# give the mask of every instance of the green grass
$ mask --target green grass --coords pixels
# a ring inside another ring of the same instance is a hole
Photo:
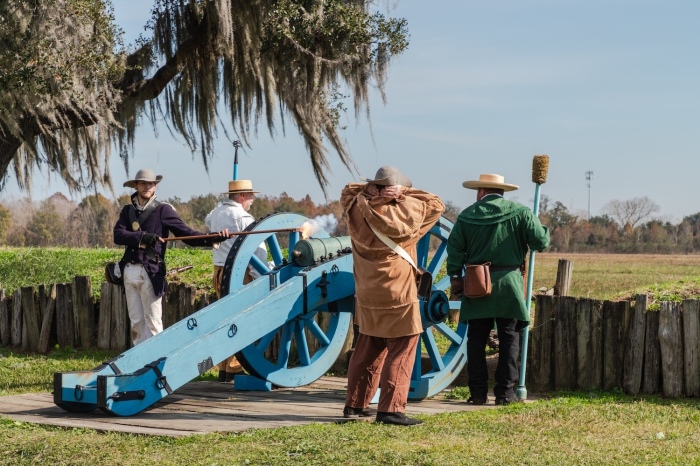
[[[93,297],[99,297],[100,285],[104,280],[104,267],[107,262],[119,260],[123,253],[123,249],[107,248],[81,249],[77,248],[18,248],[0,247],[0,289],[4,289],[7,296],[11,295],[17,288],[25,286],[37,286],[41,284],[68,283],[76,276],[89,276],[91,280]],[[205,249],[181,248],[170,248],[166,255],[166,265],[168,270],[190,265],[195,266],[191,269],[168,276],[170,282],[183,282],[191,284],[204,291],[213,292],[211,284],[212,267],[212,251]]]
[[[419,417],[426,422],[421,427],[406,428],[368,423],[319,424],[273,429],[255,429],[240,433],[209,434],[177,439],[42,426],[0,418],[0,464],[141,465],[236,465],[240,464],[263,465],[472,465],[525,464],[529,465],[646,464],[697,464],[700,458],[700,411],[696,401],[669,401],[651,397],[636,399],[615,394],[562,394],[546,401],[470,412],[459,412]]]

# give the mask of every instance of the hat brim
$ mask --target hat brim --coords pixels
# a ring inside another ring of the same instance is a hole
[[[502,189],[507,192],[512,191],[519,189],[519,186],[511,184],[503,183],[493,183],[475,180],[462,182],[463,187],[469,189],[489,188],[496,189]]]
[[[222,194],[228,194],[247,193],[256,193],[254,194],[260,193],[259,191],[251,190],[232,190],[234,191],[229,191],[221,193]]]
[[[149,180],[130,180],[123,183],[123,187],[135,188],[138,181],[151,181]],[[156,184],[160,183],[164,176],[160,175],[156,175],[156,180],[153,182]]]
[[[382,186],[391,186],[395,184],[390,181],[390,177],[379,179],[369,179],[360,177],[361,181],[371,184]],[[411,181],[405,178],[400,182],[396,184],[410,188],[412,185]]]

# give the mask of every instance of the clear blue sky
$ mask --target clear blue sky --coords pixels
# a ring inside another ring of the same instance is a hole
[[[534,154],[549,154],[551,170],[541,192],[584,217],[588,210],[587,170],[593,172],[590,191],[591,214],[598,215],[605,202],[647,196],[662,208],[657,217],[674,222],[700,211],[696,198],[700,147],[700,1],[593,0],[585,1],[549,0],[451,1],[398,0],[393,15],[407,18],[411,37],[408,51],[391,63],[384,106],[376,92],[371,101],[371,127],[365,118],[356,125],[352,111],[348,115],[345,137],[360,175],[372,177],[379,166],[387,164],[399,167],[413,180],[414,186],[431,191],[463,208],[473,202],[475,193],[460,186],[463,181],[478,178],[479,173],[498,173],[522,188],[508,196],[530,206],[535,193],[530,173]],[[163,126],[156,140],[149,125],[138,132],[130,176],[140,167],[149,167],[165,177],[158,190],[161,199],[176,195],[182,198],[225,190],[232,175],[233,147],[221,134],[209,175],[195,153],[194,157],[183,143],[174,139]],[[272,141],[263,126],[249,148],[239,151],[239,178],[252,179],[256,189],[274,197],[284,192],[297,199],[309,193],[315,202],[324,202],[303,144],[294,127],[288,124],[286,136],[280,134]],[[148,20],[149,0],[114,0],[117,20],[131,40]],[[359,176],[346,170],[331,153],[332,169],[329,199],[337,199],[343,186]],[[37,174],[33,197],[40,199],[64,188],[55,178]],[[111,168],[118,194],[127,175],[116,155]],[[16,183],[10,179],[6,193],[17,196]]]

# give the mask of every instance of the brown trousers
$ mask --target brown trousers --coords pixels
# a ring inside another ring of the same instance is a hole
[[[348,372],[348,386],[346,400],[346,405],[355,408],[366,408],[381,385],[378,412],[404,412],[406,406],[417,346],[420,334],[394,338],[373,337],[360,333],[350,360]]]
[[[234,356],[230,356],[221,362],[218,366],[218,370],[230,373],[238,373],[243,371],[243,367]],[[213,278],[212,282],[217,294],[217,299],[220,299],[223,271],[224,267],[215,265],[214,268]],[[246,279],[248,274],[246,272]]]

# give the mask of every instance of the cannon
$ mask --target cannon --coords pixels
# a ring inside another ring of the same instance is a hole
[[[279,387],[297,387],[309,384],[324,375],[338,358],[350,331],[354,306],[354,282],[350,237],[331,237],[326,231],[318,231],[311,238],[303,239],[297,229],[310,220],[300,214],[274,213],[248,226],[249,234],[238,236],[231,249],[224,268],[221,298],[138,345],[91,370],[54,373],[54,404],[68,411],[87,412],[97,409],[118,416],[134,415],[148,408],[191,380],[204,373],[234,353],[250,375]],[[435,281],[429,297],[419,298],[424,329],[412,374],[409,399],[418,400],[437,394],[451,383],[466,363],[466,325],[460,324],[454,328],[445,322],[450,308],[458,309],[459,302],[449,302],[444,290],[449,286],[449,276]],[[418,243],[418,264],[437,276],[446,258],[446,243],[453,223],[442,217]],[[272,270],[253,254],[264,240],[275,266]],[[246,271],[250,264],[261,276],[244,285]]]

